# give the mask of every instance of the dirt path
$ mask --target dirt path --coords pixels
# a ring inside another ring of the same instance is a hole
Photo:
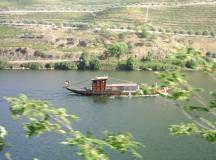
[[[119,4],[114,6],[105,6],[104,4],[105,9],[91,10],[0,10],[0,14],[15,14],[32,13],[93,13],[108,9],[113,8],[131,7],[132,8],[152,8],[169,7],[175,7],[188,6],[205,5],[216,5],[216,1],[210,1],[208,2],[201,2],[183,3],[164,3],[160,4],[156,3],[142,3],[138,4],[122,5]]]
[[[93,13],[98,11],[88,10],[9,10],[7,11],[0,11],[0,14],[17,14],[21,13],[19,14],[28,13]]]
[[[44,64],[48,63],[52,63],[63,62],[75,61],[76,60],[66,59],[56,59],[54,60],[26,60],[12,61],[8,61],[8,63],[12,64],[16,64],[31,63],[35,63],[35,62]]]
[[[211,1],[213,2],[199,2],[185,3],[186,4],[182,3],[175,3],[177,4],[173,3],[158,4],[150,3],[152,4],[148,3],[138,4],[127,5],[127,7],[132,8],[155,8],[170,7],[178,7],[189,6],[193,6],[208,5],[216,5],[216,1]]]

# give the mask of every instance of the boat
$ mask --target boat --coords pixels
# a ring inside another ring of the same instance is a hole
[[[66,89],[76,94],[87,96],[128,96],[135,95],[139,89],[139,85],[135,83],[129,82],[131,83],[119,83],[111,84],[107,83],[108,79],[108,76],[103,76],[101,77],[96,77],[92,79],[91,80],[91,88],[85,88],[87,87],[79,88],[72,88],[69,81],[65,81],[64,86]]]

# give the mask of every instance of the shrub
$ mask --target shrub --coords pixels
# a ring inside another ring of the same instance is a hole
[[[166,33],[170,33],[171,31],[168,29],[165,30]]]
[[[73,70],[77,69],[77,67],[75,63],[76,62],[58,62],[60,63],[55,63],[54,65],[54,69],[61,70]]]
[[[128,53],[129,49],[128,50],[128,45],[124,43],[115,43],[111,45],[110,45],[107,50],[107,54],[108,53],[111,55],[109,56],[114,56],[119,58],[121,56],[127,53]]]
[[[77,64],[77,68],[80,70],[84,70],[88,68],[89,67],[90,57],[89,53],[85,51],[81,54],[81,55],[79,59],[79,63]]]
[[[162,33],[165,31],[161,28],[159,28],[158,31]]]
[[[206,54],[206,56],[212,58],[216,58],[216,52],[214,52],[208,51]]]
[[[187,31],[188,36],[189,35],[192,35],[194,33],[191,31]]]
[[[198,30],[197,32],[196,30],[195,35],[201,35],[201,34]]]
[[[147,70],[151,69],[155,71],[161,71],[170,70],[174,70],[178,68],[177,66],[170,64],[168,64],[160,62],[145,62],[143,63],[138,67],[142,70]]]
[[[133,49],[134,48],[134,44],[132,42],[128,42],[127,45],[129,50]]]
[[[143,38],[147,38],[149,34],[149,33],[146,29],[142,29],[141,34],[140,32],[140,37]]]
[[[124,39],[126,35],[126,33],[119,33],[118,35],[119,39]]]
[[[46,65],[45,63],[45,68],[49,69],[54,68],[54,64],[52,63],[47,63]]]
[[[127,66],[125,61],[119,61],[116,68],[118,70],[127,70]]]
[[[136,63],[135,59],[134,59],[131,57],[130,56],[127,60],[126,65],[126,69],[129,70],[134,70],[136,67]]]
[[[143,61],[151,61],[153,56],[152,57],[152,52],[148,51],[147,55],[145,56],[147,57],[143,57],[142,60]]]
[[[8,63],[5,61],[0,60],[0,70],[3,69],[7,68],[8,67]]]
[[[98,70],[102,67],[101,66],[100,62],[98,58],[95,57],[91,59],[89,63],[89,69],[92,70]]]
[[[208,31],[204,31],[203,30],[202,35],[207,36],[209,34]]]
[[[182,67],[185,67],[185,61],[184,61],[180,59],[174,59],[174,61],[173,59],[171,63],[174,65]]]
[[[40,51],[35,51],[34,54],[35,58],[36,57],[46,58],[48,56],[46,54]]]
[[[43,68],[42,64],[41,64],[37,62],[31,62],[33,63],[29,63],[21,64],[21,67],[27,68],[33,70],[38,70]]]
[[[214,32],[210,32],[210,35],[213,37],[215,37],[215,33]]]
[[[187,60],[185,66],[188,68],[195,69],[197,65],[195,61],[196,60],[191,59],[189,60]]]

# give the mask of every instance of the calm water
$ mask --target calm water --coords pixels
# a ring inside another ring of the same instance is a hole
[[[74,124],[74,128],[84,131],[90,131],[98,135],[104,130],[130,132],[134,135],[136,139],[142,142],[146,146],[140,151],[146,160],[216,160],[216,146],[208,143],[196,136],[190,137],[174,137],[170,135],[168,128],[171,124],[182,122],[187,120],[178,108],[172,105],[167,101],[160,98],[109,98],[105,99],[89,97],[74,96],[62,88],[64,80],[68,79],[74,82],[89,79],[97,75],[104,75],[104,72],[76,72],[70,71],[66,72],[62,71],[0,71],[0,123],[7,127],[9,131],[7,140],[12,146],[7,148],[13,156],[13,160],[30,160],[36,157],[42,160],[73,160],[80,159],[73,155],[75,150],[63,145],[56,145],[62,138],[55,134],[47,134],[27,140],[25,138],[20,124],[11,119],[7,103],[3,100],[2,96],[14,96],[20,93],[25,93],[31,97],[48,100],[53,104],[57,106],[65,107],[69,112],[80,116],[82,119]],[[154,83],[156,77],[150,72],[106,72],[105,74],[113,77],[141,82]],[[191,82],[198,87],[203,87],[207,89],[216,90],[215,82],[205,75],[198,73],[189,73]],[[127,155],[112,153],[110,159],[117,160],[128,160],[134,159]],[[4,159],[1,152],[0,159]]]

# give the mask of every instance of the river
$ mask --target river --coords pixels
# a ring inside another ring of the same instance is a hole
[[[9,134],[6,140],[10,145],[6,150],[12,154],[13,160],[30,160],[35,157],[41,160],[75,160],[80,159],[74,154],[77,150],[70,147],[58,144],[61,139],[61,137],[53,133],[48,133],[38,137],[34,137],[28,141],[25,137],[20,122],[15,122],[10,116],[8,105],[3,98],[5,96],[14,96],[20,93],[24,93],[33,98],[47,100],[56,106],[65,107],[68,111],[81,117],[80,120],[74,123],[74,128],[84,132],[91,131],[98,137],[102,131],[107,130],[117,132],[131,132],[137,140],[143,143],[146,146],[140,150],[145,160],[216,160],[216,145],[210,144],[204,140],[197,136],[185,137],[187,136],[177,137],[171,136],[168,129],[171,124],[182,122],[189,122],[182,113],[180,109],[161,97],[153,98],[103,98],[76,96],[72,95],[62,87],[65,79],[69,80],[73,83],[93,78],[95,76],[107,75],[111,77],[139,82],[153,83],[157,80],[153,72],[119,72],[115,71],[111,72],[88,72],[66,71],[16,71],[0,71],[0,124],[8,128]],[[191,83],[197,87],[203,87],[209,90],[216,90],[215,82],[207,75],[196,72],[187,73]],[[134,159],[133,157],[112,152],[109,157],[114,160],[130,160]],[[0,160],[4,159],[2,153],[0,153]]]

